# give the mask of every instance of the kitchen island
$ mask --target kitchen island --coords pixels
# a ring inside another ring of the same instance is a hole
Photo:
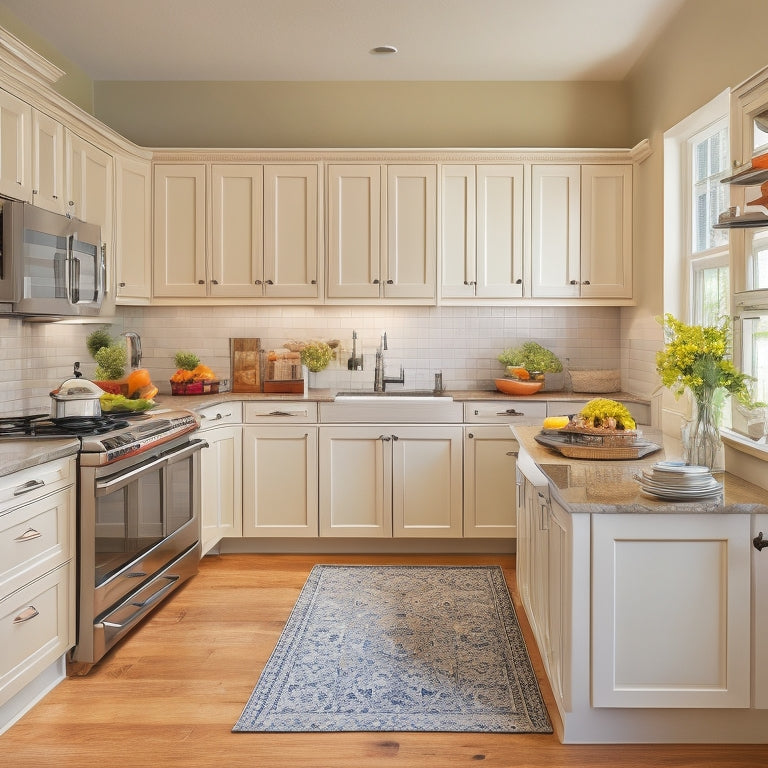
[[[729,474],[717,475],[724,487],[723,499],[681,502],[658,499],[642,492],[633,476],[667,455],[674,459],[678,447],[643,427],[645,436],[663,446],[661,450],[637,460],[588,460],[567,458],[535,441],[539,426],[514,425],[513,430],[518,440],[517,559],[518,588],[548,675],[559,711],[558,736],[565,743],[640,742],[767,742],[768,736],[768,624],[764,617],[768,591],[768,553],[759,551],[760,533],[768,534],[766,491]]]

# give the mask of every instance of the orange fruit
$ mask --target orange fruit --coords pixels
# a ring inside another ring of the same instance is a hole
[[[136,369],[127,376],[126,381],[128,388],[128,397],[132,396],[138,390],[151,384],[151,378],[147,369]]]

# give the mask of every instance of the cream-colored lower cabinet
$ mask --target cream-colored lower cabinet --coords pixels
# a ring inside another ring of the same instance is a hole
[[[318,535],[318,427],[307,425],[281,425],[245,426],[243,433],[243,536],[266,537],[314,537]]]
[[[764,609],[768,602],[768,547],[763,546],[768,539],[768,514],[752,515],[752,540],[753,544],[752,557],[752,598],[753,632],[752,645],[754,652],[753,708],[768,709],[768,612]]]
[[[611,514],[592,516],[592,698],[595,707],[650,707],[723,708],[750,707],[750,565],[751,553],[750,516],[745,514],[705,515],[689,514]]]
[[[462,533],[462,432],[459,426],[366,425],[321,427],[319,453],[320,481],[320,534],[325,536],[376,537],[460,537]]]
[[[516,482],[515,465],[519,445],[508,426],[500,425],[472,425],[464,428],[464,537],[500,537],[515,538],[517,529],[515,504]]]
[[[202,451],[201,462],[201,542],[203,554],[207,552],[224,538],[242,536],[242,468],[243,464],[242,435],[243,429],[239,424],[206,429],[203,436],[209,446]]]

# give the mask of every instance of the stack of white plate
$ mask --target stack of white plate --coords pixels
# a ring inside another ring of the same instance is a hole
[[[683,500],[714,499],[722,494],[722,484],[716,481],[708,468],[703,466],[687,465],[683,462],[667,461],[661,461],[656,463],[636,477],[643,491],[660,498]]]

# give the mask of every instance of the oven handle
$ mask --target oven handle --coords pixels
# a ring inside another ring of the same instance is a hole
[[[117,491],[144,474],[154,471],[161,467],[180,460],[208,445],[205,440],[195,440],[175,451],[161,456],[154,460],[123,473],[119,473],[103,480],[97,480],[95,484],[95,495],[100,496]]]

